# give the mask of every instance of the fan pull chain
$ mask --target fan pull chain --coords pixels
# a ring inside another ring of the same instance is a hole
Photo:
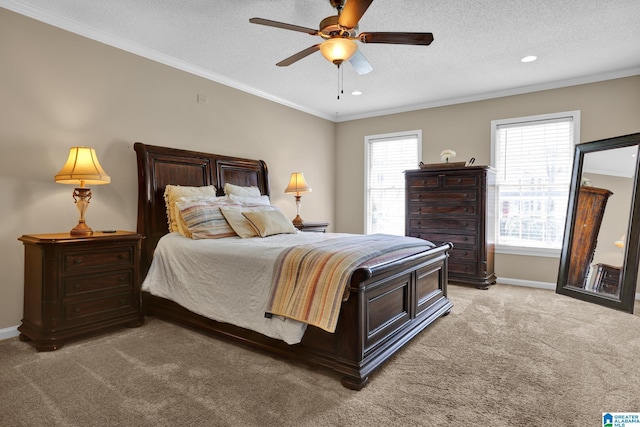
[[[339,101],[341,94],[345,93],[344,92],[343,87],[344,86],[343,77],[343,72],[341,67],[339,66],[342,64],[337,64],[338,70],[338,93],[337,98]]]

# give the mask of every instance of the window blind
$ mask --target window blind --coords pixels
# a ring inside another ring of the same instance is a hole
[[[367,151],[367,171],[366,230],[367,234],[380,233],[399,235],[405,235],[405,180],[404,171],[408,169],[415,169],[419,163],[420,135],[416,133],[399,134],[392,136],[366,137]]]
[[[574,117],[570,115],[537,120],[513,121],[496,125],[494,138],[495,166],[497,170],[498,218],[499,222],[497,243],[504,245],[560,249],[562,242],[572,167],[574,140]]]

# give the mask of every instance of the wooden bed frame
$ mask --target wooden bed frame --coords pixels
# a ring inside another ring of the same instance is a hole
[[[342,385],[358,391],[368,382],[369,375],[415,336],[440,317],[449,313],[453,304],[446,298],[448,252],[453,245],[447,243],[441,246],[377,266],[357,269],[350,278],[349,297],[342,305],[335,334],[309,325],[301,342],[293,345],[229,324],[217,322],[193,313],[171,301],[142,292],[144,314],[172,321],[209,333],[230,338],[263,350],[327,367],[342,375]],[[142,252],[142,276],[146,275],[159,239],[168,232],[165,205],[163,195],[166,184],[190,186],[215,185],[220,194],[225,183],[259,187],[263,194],[269,195],[269,181],[267,167],[263,161],[238,158],[135,143],[134,148],[137,154],[139,193],[137,232],[144,236]]]

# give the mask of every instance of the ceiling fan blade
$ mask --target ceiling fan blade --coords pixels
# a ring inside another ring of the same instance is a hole
[[[356,27],[359,21],[367,9],[374,0],[347,0],[345,5],[340,15],[338,22],[341,26],[346,28],[351,29]]]
[[[422,33],[400,32],[372,32],[368,33],[361,33],[358,37],[362,43],[380,43],[395,44],[418,45],[430,45],[434,39],[432,33]]]
[[[278,66],[286,66],[290,65],[299,60],[304,58],[309,55],[319,50],[320,48],[320,44],[317,44],[299,52],[283,60],[276,64]]]
[[[373,67],[360,51],[361,50],[357,50],[353,56],[348,60],[358,75],[362,75],[367,74],[373,70]]]
[[[284,29],[295,31],[302,32],[312,35],[318,35],[318,30],[310,28],[279,22],[265,19],[261,18],[252,18],[248,21],[251,23],[257,24],[279,28]]]

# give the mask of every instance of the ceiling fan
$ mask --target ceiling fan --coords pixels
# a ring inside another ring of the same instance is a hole
[[[366,74],[373,70],[372,66],[359,50],[354,40],[358,40],[363,43],[377,43],[415,45],[429,45],[433,40],[433,33],[401,32],[363,32],[358,34],[358,22],[374,0],[329,0],[331,6],[337,10],[337,15],[328,17],[322,20],[319,25],[319,30],[260,18],[252,18],[248,21],[252,23],[301,32],[316,36],[320,36],[324,41],[301,51],[277,63],[276,66],[288,66],[319,50],[324,57],[339,67],[344,61],[348,60],[358,74]]]

